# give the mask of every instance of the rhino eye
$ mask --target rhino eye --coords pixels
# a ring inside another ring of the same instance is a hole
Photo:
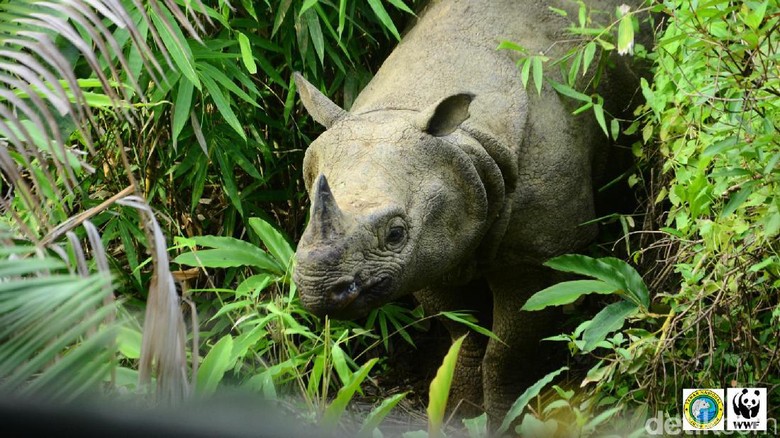
[[[396,247],[403,243],[405,239],[406,235],[406,231],[404,227],[400,226],[394,226],[389,229],[385,238],[386,244],[391,247]]]

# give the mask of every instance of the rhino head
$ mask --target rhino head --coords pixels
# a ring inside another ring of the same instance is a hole
[[[297,248],[294,279],[304,306],[313,313],[341,319],[356,318],[387,302],[436,282],[457,267],[476,246],[483,232],[487,208],[485,191],[470,157],[458,144],[457,128],[467,118],[472,95],[458,94],[444,98],[422,111],[404,110],[385,110],[349,113],[340,108],[297,74],[295,79],[304,105],[313,118],[328,129],[309,146],[304,159],[304,179],[311,201],[310,219]]]

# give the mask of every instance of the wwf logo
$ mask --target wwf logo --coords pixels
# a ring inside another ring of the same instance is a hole
[[[750,419],[754,418],[758,415],[760,407],[760,392],[755,389],[752,393],[745,388],[734,396],[732,401],[734,412],[741,417],[746,419]]]

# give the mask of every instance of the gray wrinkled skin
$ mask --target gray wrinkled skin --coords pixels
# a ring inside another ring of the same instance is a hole
[[[473,333],[466,338],[456,371],[449,405],[485,409],[493,422],[501,417],[518,395],[545,372],[539,340],[559,323],[551,314],[519,312],[527,297],[556,280],[540,264],[548,258],[580,249],[595,237],[596,227],[580,225],[594,218],[592,179],[593,158],[607,140],[588,116],[572,117],[571,106],[546,85],[540,96],[523,88],[512,51],[495,50],[501,40],[516,41],[534,53],[545,51],[552,58],[568,49],[560,41],[567,20],[547,10],[549,5],[569,10],[569,17],[578,16],[570,3],[509,0],[433,0],[347,113],[298,75],[295,79],[304,104],[315,120],[328,128],[306,151],[303,174],[312,201],[311,220],[299,243],[294,279],[304,305],[316,314],[352,319],[400,296],[413,292],[429,312],[470,309],[483,311],[502,344]],[[454,338],[468,332],[464,326],[447,326]],[[612,11],[617,3],[603,2],[601,9]]]

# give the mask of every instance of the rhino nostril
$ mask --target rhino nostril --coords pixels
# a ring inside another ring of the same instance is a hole
[[[344,278],[337,281],[329,288],[328,295],[331,300],[336,304],[341,306],[345,306],[352,302],[358,295],[360,286],[359,281],[351,277]]]

